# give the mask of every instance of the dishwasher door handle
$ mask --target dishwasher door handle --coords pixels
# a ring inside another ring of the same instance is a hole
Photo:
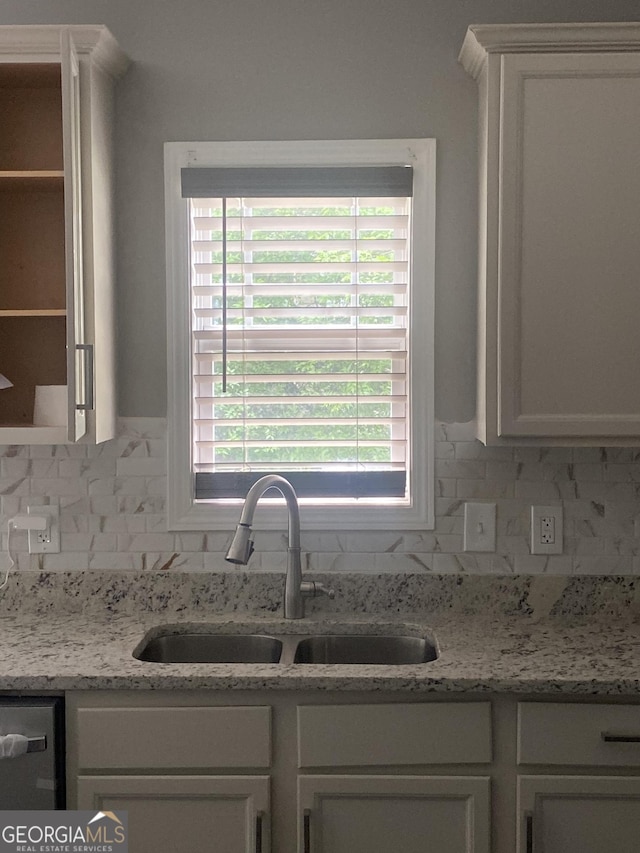
[[[27,753],[38,752],[42,752],[46,751],[47,747],[47,740],[46,735],[39,735],[41,736],[29,737],[28,740],[27,749]]]

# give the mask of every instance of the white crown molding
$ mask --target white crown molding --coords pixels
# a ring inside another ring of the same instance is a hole
[[[473,79],[477,79],[483,68],[486,62],[487,52],[479,42],[473,28],[470,26],[466,33],[458,58],[459,62]]]
[[[0,57],[5,57],[9,54],[18,57],[33,57],[60,56],[60,38],[62,31],[69,31],[75,48],[79,55],[90,58],[92,63],[114,77],[122,76],[130,61],[119,47],[110,31],[103,25],[21,25],[17,26],[0,26]]]
[[[471,76],[477,78],[489,55],[493,53],[547,52],[552,51],[572,52],[599,51],[627,51],[640,50],[640,22],[598,23],[473,25],[468,28],[459,56],[459,61]]]
[[[77,52],[81,55],[85,54],[90,55],[92,63],[108,73],[116,79],[123,75],[131,61],[118,45],[114,37],[107,27],[102,25],[92,26],[77,25],[69,27]]]

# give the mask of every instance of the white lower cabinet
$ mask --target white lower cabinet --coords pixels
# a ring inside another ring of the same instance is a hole
[[[492,760],[492,715],[489,701],[394,701],[395,696],[372,702],[361,695],[325,697],[307,693],[270,694],[270,706],[264,706],[264,692],[255,691],[239,699],[237,692],[105,692],[67,695],[68,808],[127,812],[131,853],[394,853],[490,853],[490,768]]]
[[[525,702],[518,705],[518,732],[517,757],[519,772],[517,781],[519,853],[636,853],[640,848],[640,705],[599,703],[567,703]],[[567,768],[575,769],[573,774],[567,776]]]
[[[625,853],[636,853],[640,848],[640,778],[599,776],[520,776],[518,781],[520,853]]]
[[[429,703],[310,705],[298,706],[298,765],[301,772],[308,768],[321,769],[328,775],[298,775],[298,850],[302,853],[387,853],[396,849],[406,853],[422,853],[432,850],[442,853],[489,853],[490,777],[466,775],[467,766],[489,764],[492,760],[491,705],[487,702],[437,702]],[[332,771],[345,766],[369,773],[333,775]],[[451,775],[449,768],[458,773],[461,766],[465,775]]]
[[[490,781],[488,777],[395,776],[391,775],[361,776],[305,776],[299,778],[300,835],[298,849],[304,853],[389,853],[396,850],[406,853],[424,853],[431,850],[441,853],[489,853],[489,819]]]
[[[67,700],[69,761],[78,777],[68,799],[79,809],[128,812],[129,850],[133,853],[270,853],[270,805],[272,750],[272,707],[261,705],[214,706],[186,694],[149,701],[144,695],[102,694],[96,703],[77,696]]]
[[[216,851],[227,853],[269,853],[269,777],[239,776],[81,776],[78,781],[78,809],[128,812],[129,848],[133,853],[158,853],[163,850],[178,853],[209,853]]]
[[[265,691],[87,691],[67,694],[68,808],[127,812],[131,853],[400,853],[638,853],[640,846],[640,702],[546,701],[498,695],[482,701],[445,697],[272,691],[265,706]]]

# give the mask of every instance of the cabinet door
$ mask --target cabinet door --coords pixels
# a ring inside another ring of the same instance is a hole
[[[158,853],[165,850],[174,853],[210,853],[217,850],[226,853],[269,853],[267,817],[269,809],[269,777],[220,777],[170,776],[156,777],[132,776],[83,776],[78,780],[78,809],[128,811],[129,850],[133,853]]]
[[[614,853],[638,853],[640,834],[640,779],[629,777],[603,777],[521,776],[518,781],[519,821],[519,853]]]
[[[80,128],[80,84],[78,59],[68,30],[62,29],[61,36],[64,176],[67,321],[68,440],[75,442],[86,433],[86,411],[93,407],[92,399],[93,391],[92,350],[85,340],[82,225],[81,151]]]
[[[489,799],[490,779],[483,777],[454,777],[386,776],[307,776],[299,778],[299,839],[298,850],[302,853],[389,853],[396,850],[406,853],[489,853]]]
[[[501,61],[501,109],[498,129],[501,162],[499,178],[500,218],[496,251],[498,257],[498,322],[496,346],[498,361],[498,434],[503,437],[640,436],[640,385],[637,381],[640,296],[637,279],[640,257],[637,227],[640,220],[640,170],[638,166],[638,140],[640,136],[640,55],[636,53],[587,53],[506,54]]]

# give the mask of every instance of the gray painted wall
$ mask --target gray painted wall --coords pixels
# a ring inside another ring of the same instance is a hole
[[[468,24],[498,22],[633,20],[640,18],[638,0],[0,0],[0,24],[41,23],[105,23],[134,62],[118,88],[117,129],[119,411],[122,416],[164,416],[166,409],[165,285],[163,198],[163,142],[193,140],[435,137],[438,142],[437,226],[436,415],[444,421],[468,421],[475,413],[476,144],[477,88],[456,60]]]

